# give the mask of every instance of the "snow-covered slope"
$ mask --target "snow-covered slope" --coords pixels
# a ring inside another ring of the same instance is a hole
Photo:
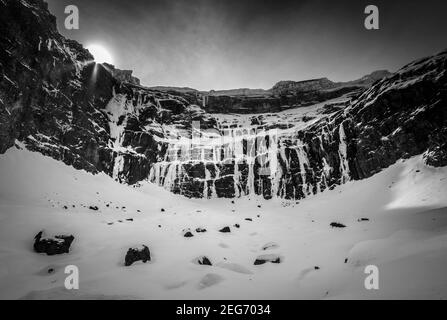
[[[286,299],[305,298],[447,298],[447,196],[447,168],[432,168],[424,165],[421,156],[402,161],[366,180],[349,182],[330,191],[313,196],[299,202],[276,199],[267,201],[259,197],[228,199],[186,199],[149,183],[136,187],[118,184],[105,174],[92,175],[84,171],[79,171],[38,153],[12,148],[0,157],[0,299],[27,298],[175,298],[199,299],[220,298],[282,298]],[[32,247],[34,235],[43,229],[51,233],[71,233],[76,237],[69,254],[51,257],[34,253]],[[128,248],[142,244],[149,245],[153,259],[148,264],[138,263],[124,268],[124,256]],[[364,267],[371,264],[379,266],[381,287],[377,292],[364,289]],[[77,265],[80,271],[80,290],[67,291],[64,287],[65,265]],[[278,255],[283,262],[276,264],[253,265],[255,258],[266,254]],[[214,266],[204,266],[194,263],[195,259],[204,255],[210,259]],[[345,229],[331,228],[331,221],[346,224]],[[191,239],[183,237],[183,230],[190,228],[194,235]],[[217,230],[230,225],[231,233],[223,234]],[[197,227],[208,229],[206,233],[194,232]],[[89,210],[90,205],[99,206],[99,211]],[[47,271],[50,267],[56,271],[51,275]],[[357,221],[366,217],[370,221]]]

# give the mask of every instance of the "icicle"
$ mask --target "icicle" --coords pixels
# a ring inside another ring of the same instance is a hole
[[[207,199],[208,197],[209,199],[208,192],[208,181],[211,180],[211,174],[208,169],[207,166],[206,162],[204,165],[205,167],[205,178],[204,187],[203,198]]]
[[[300,169],[300,173],[302,180],[302,193],[305,195],[309,194],[308,193],[308,189],[306,177],[306,171],[305,164],[309,167],[310,167],[306,152],[305,153],[304,147],[302,143],[302,141],[298,140],[298,143],[296,151],[298,157]]]
[[[278,134],[277,130],[270,130],[269,135],[269,139],[268,158],[270,174],[271,184],[271,196],[274,197],[278,196],[280,177],[281,179],[282,171],[279,167],[278,162]]]
[[[339,149],[340,165],[341,179],[341,183],[345,183],[350,180],[350,174],[349,165],[347,159],[347,151],[346,136],[344,131],[343,122],[342,122],[339,127],[339,134],[340,140]]]
[[[112,175],[113,179],[117,180],[121,182],[121,179],[120,174],[123,170],[124,166],[124,157],[121,155],[117,155],[117,156],[114,161],[114,166]]]

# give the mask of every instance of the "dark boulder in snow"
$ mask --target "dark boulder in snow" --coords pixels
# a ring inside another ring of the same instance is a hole
[[[71,245],[74,239],[73,235],[68,236],[64,235],[59,235],[52,238],[42,238],[43,234],[43,231],[40,231],[35,237],[34,247],[34,251],[38,253],[45,253],[50,256],[59,254],[68,253]]]
[[[98,211],[100,209],[96,206],[89,206],[89,209],[94,211]]]
[[[266,263],[269,262],[277,264],[282,262],[282,260],[280,256],[275,254],[268,254],[266,255],[262,255],[257,257],[254,263],[254,265],[261,265]]]
[[[194,236],[190,231],[186,231],[188,232],[185,232],[183,236],[186,238],[189,238]]]
[[[220,230],[219,231],[219,232],[224,233],[230,233],[231,231],[229,227],[227,226],[225,227]]]
[[[212,264],[210,260],[205,256],[199,257],[197,261],[199,265],[205,265],[212,266]]]
[[[333,228],[344,228],[347,227],[343,224],[337,222],[333,222],[329,225]]]
[[[207,230],[203,228],[196,228],[196,232],[199,233],[203,233],[207,232]]]
[[[144,244],[142,249],[134,248],[129,248],[129,249],[125,257],[125,266],[129,266],[133,264],[134,262],[141,261],[145,263],[151,260],[150,249],[146,246]]]

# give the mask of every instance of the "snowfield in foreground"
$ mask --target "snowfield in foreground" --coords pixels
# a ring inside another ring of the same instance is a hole
[[[205,200],[184,198],[149,183],[136,187],[120,185],[104,174],[94,176],[37,153],[12,148],[0,158],[0,299],[7,299],[214,299],[297,299],[302,298],[331,299],[422,298],[447,299],[447,168],[434,169],[424,165],[420,156],[400,162],[367,180],[352,182],[301,201],[265,200],[258,198],[220,199]],[[75,238],[69,254],[48,256],[33,252],[33,238],[42,229],[51,234],[73,234]],[[124,257],[129,247],[148,245],[153,260],[145,264],[138,262],[129,267],[124,267]],[[64,286],[64,267],[75,264],[80,270],[80,289],[68,291]],[[366,265],[377,265],[380,272],[380,289],[367,291],[364,287]],[[280,259],[281,263],[253,264],[260,255]],[[199,265],[195,260],[202,256],[208,257],[213,266]],[[347,228],[330,228],[332,221],[344,224]],[[188,228],[194,236],[189,239],[182,236]],[[231,233],[218,232],[225,226],[230,226]],[[195,228],[204,228],[208,232],[198,233]],[[98,206],[98,211],[91,210],[88,206]]]

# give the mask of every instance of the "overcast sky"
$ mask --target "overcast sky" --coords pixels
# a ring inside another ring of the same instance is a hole
[[[324,76],[335,81],[353,80],[378,69],[388,69],[392,71],[417,58],[436,53],[447,47],[447,0],[396,0],[390,1],[364,0],[293,0],[136,0],[48,0],[50,11],[58,17],[58,28],[61,33],[86,45],[93,43],[101,44],[110,50],[117,68],[134,70],[134,74],[146,85],[186,86],[204,90],[248,87],[269,89],[279,80],[302,80]],[[380,10],[380,31],[369,31],[364,28],[364,9],[367,4],[376,4]],[[64,27],[64,7],[70,4],[76,4],[80,10],[80,29],[68,31]]]

